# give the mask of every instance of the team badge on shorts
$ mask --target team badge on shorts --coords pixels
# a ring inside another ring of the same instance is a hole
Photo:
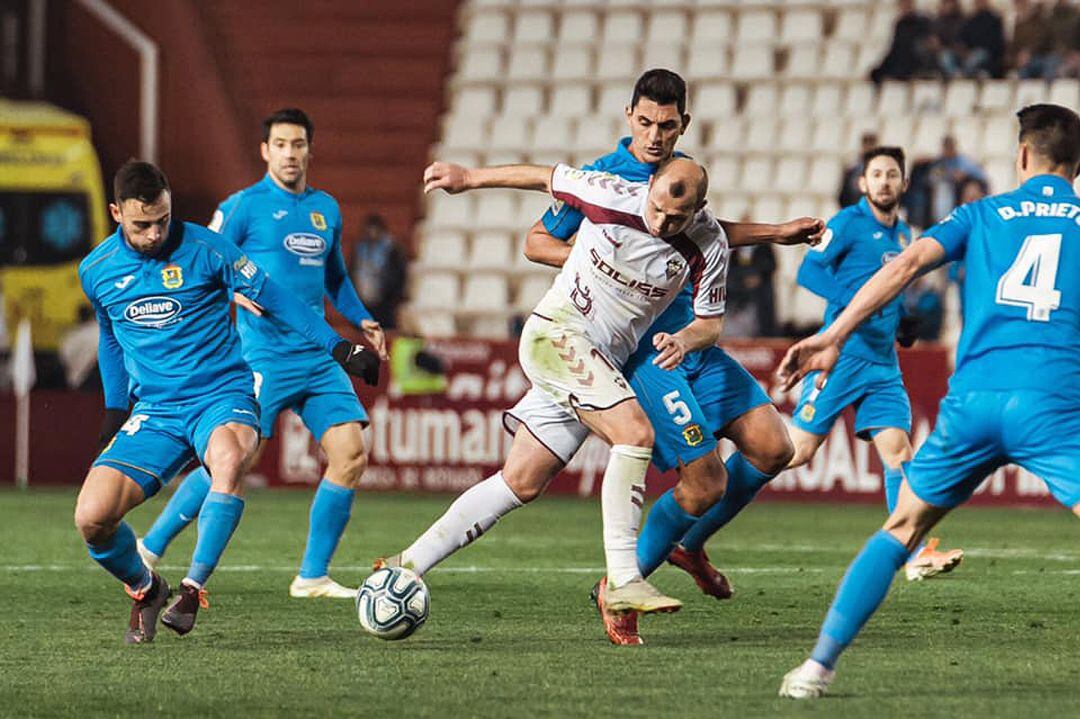
[[[314,228],[318,230],[327,230],[327,225],[326,220],[323,214],[319,212],[310,212],[310,219]]]
[[[810,404],[806,404],[800,412],[800,417],[803,421],[808,422],[813,421],[816,411],[814,405]]]
[[[170,264],[161,270],[163,285],[166,289],[175,289],[180,288],[183,284],[182,268],[174,264]]]
[[[704,441],[704,435],[699,425],[695,423],[689,425],[683,429],[682,434],[688,446],[694,447],[700,444]]]

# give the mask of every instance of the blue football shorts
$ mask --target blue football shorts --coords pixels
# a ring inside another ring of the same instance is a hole
[[[318,441],[331,426],[352,422],[368,423],[368,416],[358,398],[348,375],[332,358],[319,357],[315,362],[265,361],[249,362],[255,376],[255,392],[262,410],[261,435],[265,438],[272,437],[277,417],[285,409],[293,409]]]
[[[816,435],[827,435],[838,417],[846,407],[853,406],[855,410],[855,432],[861,439],[868,440],[881,429],[898,428],[910,433],[912,422],[911,404],[903,383],[902,375],[898,366],[877,363],[849,355],[841,355],[824,388],[819,391],[814,384],[819,372],[809,373],[803,380],[799,402],[794,411],[792,421],[795,427]]]

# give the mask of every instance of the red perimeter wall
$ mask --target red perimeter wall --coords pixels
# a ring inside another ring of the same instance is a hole
[[[502,428],[501,415],[529,386],[517,364],[515,343],[474,340],[433,341],[431,349],[447,359],[449,386],[446,395],[395,398],[384,385],[374,389],[357,384],[357,390],[372,417],[368,437],[371,454],[370,467],[363,480],[366,490],[397,490],[457,493],[495,471],[502,464],[510,439]],[[101,397],[91,394],[40,391],[33,393],[31,485],[72,484],[80,482],[92,457],[100,417]],[[854,437],[850,416],[836,426],[814,460],[806,467],[784,473],[770,484],[761,497],[834,502],[882,502],[881,464],[870,446]],[[318,482],[323,467],[318,448],[296,416],[286,412],[279,420],[277,431],[251,481],[258,484],[303,486]],[[946,385],[949,368],[947,354],[943,348],[920,348],[901,352],[901,360],[913,404],[915,442],[918,446],[929,432]],[[973,501],[978,504],[1054,505],[1040,480],[1013,468],[998,472],[985,483]],[[760,380],[783,411],[790,413],[797,394],[781,392],[770,377],[786,345],[778,342],[726,343],[730,352]],[[572,463],[553,483],[551,492],[596,495],[608,454],[604,444],[591,438]],[[10,396],[0,397],[0,486],[13,483],[14,402]],[[652,471],[648,492],[654,496],[673,484],[674,472],[662,476]]]

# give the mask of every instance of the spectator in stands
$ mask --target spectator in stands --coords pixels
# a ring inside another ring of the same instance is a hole
[[[898,5],[899,12],[894,27],[892,43],[887,54],[879,66],[872,71],[870,77],[876,84],[886,79],[897,79],[904,80],[925,74],[932,67],[933,61],[930,55],[929,40],[932,30],[932,24],[930,18],[917,11],[913,0],[899,0]]]
[[[863,170],[862,156],[867,152],[880,144],[877,132],[868,131],[863,133],[860,139],[860,150],[857,159],[845,168],[840,189],[838,195],[838,203],[841,208],[856,204],[862,196],[858,186],[858,182]]]
[[[1059,77],[1080,77],[1080,10],[1077,6],[1075,0],[1058,0],[1051,11],[1050,16],[1050,25],[1052,30],[1054,54],[1062,59],[1059,68]]]
[[[986,183],[974,178],[969,178],[961,187],[959,204],[962,205],[977,201],[989,194],[989,188]],[[954,282],[957,286],[961,305],[963,301],[963,286],[965,278],[965,267],[962,261],[949,263],[947,277],[950,282]],[[962,305],[959,312],[962,316]]]
[[[940,337],[944,314],[944,304],[942,294],[934,277],[927,275],[914,281],[904,293],[904,309],[906,316],[915,319],[915,339],[923,341],[937,341]]]
[[[1000,78],[1004,76],[1004,66],[1006,47],[1004,24],[1000,14],[991,8],[989,0],[974,0],[975,13],[969,16],[961,29],[959,41],[958,71],[966,77],[988,77]]]
[[[407,275],[407,257],[404,249],[389,232],[383,218],[377,214],[370,214],[366,220],[361,234],[353,250],[351,275],[361,298],[377,322],[385,329],[396,329],[398,309],[404,300]]]
[[[973,180],[984,185],[989,181],[985,171],[974,159],[959,152],[957,141],[953,136],[945,136],[942,141],[942,152],[935,162],[929,175],[932,201],[932,222],[937,222],[953,210],[961,200],[962,190],[968,181]]]
[[[1009,67],[1016,69],[1019,77],[1025,79],[1045,78],[1050,79],[1056,76],[1064,57],[1055,51],[1055,39],[1050,14],[1046,12],[1041,4],[1027,0],[1014,0],[1016,16],[1012,40],[1009,46],[1008,61]]]
[[[954,70],[958,65],[959,43],[960,33],[965,22],[966,18],[960,6],[959,0],[942,0],[939,6],[938,15],[933,19],[932,31],[929,41],[930,52],[937,58],[937,66],[941,73],[946,75],[955,74]]]
[[[772,248],[768,245],[737,247],[729,255],[728,286],[728,320],[725,327],[725,333],[731,336],[766,337],[777,335],[777,327],[773,280],[777,265]]]

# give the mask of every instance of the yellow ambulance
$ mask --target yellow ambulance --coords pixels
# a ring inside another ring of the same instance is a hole
[[[3,319],[10,334],[22,316],[31,318],[33,343],[37,352],[55,352],[64,333],[78,321],[80,308],[87,305],[77,277],[78,262],[109,232],[99,160],[91,142],[90,125],[86,119],[46,103],[0,100],[0,294],[3,298]]]

